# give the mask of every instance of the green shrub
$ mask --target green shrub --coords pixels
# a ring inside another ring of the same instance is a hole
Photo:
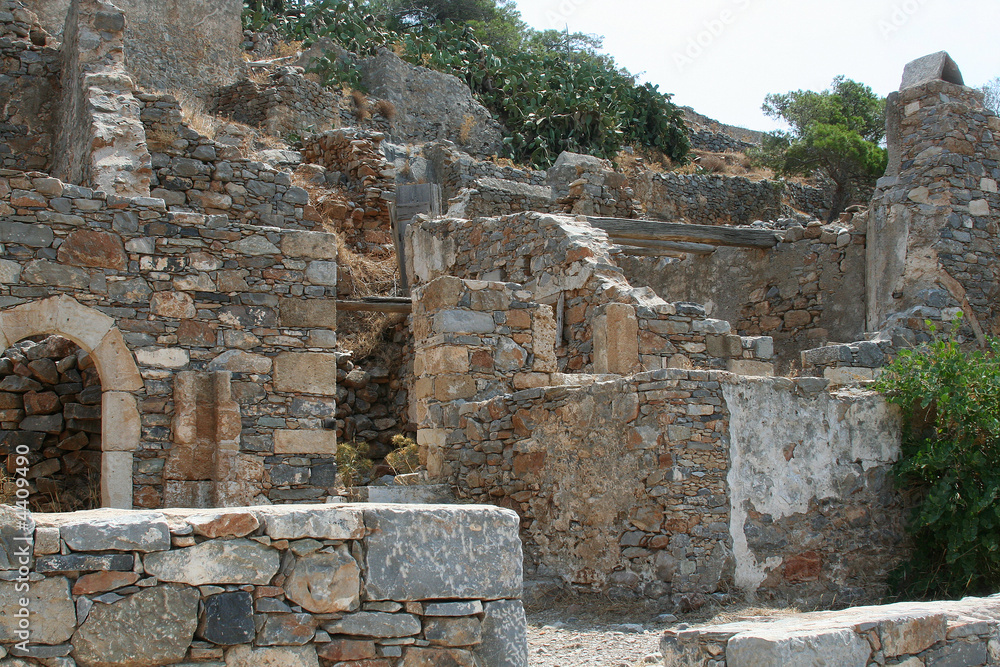
[[[1000,402],[1000,364],[996,355],[997,339],[989,340],[989,350],[965,353],[953,337],[940,337],[913,351],[902,351],[876,385],[903,412],[904,426],[901,458],[894,469],[899,487],[914,494],[916,502],[907,528],[913,539],[913,556],[896,573],[896,584],[901,593],[911,597],[960,596],[965,594],[994,593],[1000,589]]]

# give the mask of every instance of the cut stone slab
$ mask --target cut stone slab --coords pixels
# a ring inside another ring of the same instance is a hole
[[[307,610],[316,613],[332,613],[357,610],[360,605],[360,568],[351,556],[339,553],[313,553],[298,560],[285,585],[286,597]]]
[[[144,560],[146,572],[162,581],[184,583],[194,586],[209,584],[244,584],[267,585],[278,571],[280,558],[277,550],[250,540],[240,538],[232,540],[212,540],[190,547],[149,554]]]
[[[255,635],[253,601],[251,593],[243,591],[234,591],[209,596],[205,598],[203,615],[197,631],[199,637],[219,645],[233,645],[253,642]]]
[[[134,566],[134,556],[130,554],[107,554],[103,555],[81,554],[70,554],[66,555],[59,555],[43,556],[36,559],[35,570],[40,573],[82,571],[131,571]]]
[[[293,540],[305,538],[337,540],[361,539],[365,534],[365,526],[362,520],[362,511],[357,508],[337,508],[326,505],[317,506],[277,507],[263,508],[256,510],[265,527],[265,533],[273,539],[284,539]]]
[[[267,614],[264,624],[256,639],[256,644],[260,646],[275,646],[302,645],[311,641],[315,634],[318,622],[312,615],[304,613],[290,613],[286,614]]]
[[[964,85],[964,79],[958,66],[946,51],[942,51],[913,60],[905,66],[900,90],[940,80],[959,85]]]
[[[836,665],[840,667],[866,667],[871,653],[871,646],[850,628],[842,629],[770,633],[765,630],[736,635],[728,641],[726,660],[728,667],[804,667],[815,665]]]
[[[478,600],[470,601],[438,602],[424,603],[423,616],[434,616],[451,617],[475,615],[483,613],[483,604]]]
[[[171,664],[182,661],[193,638],[197,623],[199,591],[185,586],[166,585],[146,589],[111,604],[98,604],[92,608],[86,620],[73,636],[73,657],[81,667],[142,667]]]
[[[251,512],[217,512],[219,513],[200,514],[188,517],[186,521],[193,529],[194,534],[203,536],[212,539],[230,537],[245,537],[259,528],[260,522],[256,515]]]
[[[881,622],[879,630],[885,656],[889,658],[903,655],[918,654],[938,642],[945,640],[947,629],[947,617],[943,614],[910,616],[903,616],[896,618],[891,618]]]
[[[139,579],[139,575],[134,572],[126,572],[107,571],[88,574],[79,577],[73,586],[72,591],[73,595],[89,595],[103,593],[134,584]]]
[[[81,552],[94,551],[126,551],[153,552],[169,550],[171,545],[169,527],[163,514],[156,513],[124,513],[96,518],[92,516],[82,517],[78,520],[65,523],[60,526],[60,536],[72,550]]]
[[[331,634],[361,636],[381,638],[404,637],[413,636],[419,634],[421,630],[421,623],[418,617],[411,614],[401,613],[369,612],[364,611],[346,615],[341,619],[325,623],[322,629]]]
[[[407,647],[400,667],[475,667],[479,664],[472,653],[466,650],[460,649],[426,648],[418,647]]]
[[[20,600],[27,597],[28,603],[30,630],[30,639],[31,643],[51,645],[60,644],[69,640],[76,625],[76,609],[70,593],[69,581],[64,577],[58,576],[31,583],[29,591],[17,591],[18,582],[0,582],[0,643],[15,643],[23,640],[14,633],[18,630],[20,618],[16,615],[21,608]]]
[[[30,548],[30,543],[19,538],[30,537],[36,528],[34,519],[29,512],[21,512],[13,506],[5,505],[0,505],[0,570],[17,569],[21,562],[22,549],[27,544]],[[28,552],[28,561],[22,564],[31,566],[31,548]],[[13,448],[8,441],[8,447]]]
[[[252,648],[246,645],[238,645],[226,651],[225,658],[225,667],[319,667],[316,649],[312,646]]]
[[[473,646],[479,644],[482,640],[481,624],[478,618],[472,617],[437,617],[425,619],[423,629],[424,637],[431,645],[453,647]]]
[[[486,667],[528,667],[527,624],[522,602],[518,600],[499,600],[483,603],[484,613],[482,624],[482,642],[476,651]]]
[[[434,505],[412,506],[369,505],[364,507],[364,521],[369,533],[365,565],[367,597],[371,600],[415,601],[433,599],[511,599],[520,597],[522,584],[522,549],[518,533],[519,519],[514,512],[496,507],[476,506],[459,507]],[[442,552],[450,555],[446,561],[438,557]]]

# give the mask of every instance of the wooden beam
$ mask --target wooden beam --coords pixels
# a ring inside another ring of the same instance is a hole
[[[717,250],[717,246],[708,244],[671,241],[659,241],[624,239],[609,234],[612,241],[626,249],[634,248],[637,249],[651,249],[681,253],[701,255],[709,255],[713,253]]]
[[[777,245],[779,241],[777,234],[771,230],[649,221],[641,220],[589,217],[590,224],[605,231],[614,239],[624,240],[675,241],[737,247],[771,248]]]
[[[368,298],[360,300],[337,300],[337,309],[341,311],[350,312],[372,312],[395,313],[410,313],[412,309],[412,304],[409,299],[391,298]]]

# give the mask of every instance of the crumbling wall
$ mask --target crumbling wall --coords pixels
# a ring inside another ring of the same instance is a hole
[[[783,215],[783,186],[781,182],[765,180],[753,181],[743,177],[690,175],[648,172],[633,180],[634,196],[640,203],[648,217],[655,220],[680,221],[699,224],[718,225],[747,225],[757,220],[775,220]]]
[[[865,217],[860,215],[853,223],[824,226],[816,221],[805,227],[793,225],[783,231],[782,242],[772,249],[718,247],[709,255],[688,255],[681,259],[616,257],[631,284],[648,286],[667,301],[689,301],[705,304],[707,315],[732,323],[734,332],[744,336],[771,336],[774,341],[776,357],[783,369],[798,364],[800,351],[821,346],[831,341],[860,340],[865,329],[865,314],[862,305],[865,276]]]
[[[501,165],[489,160],[479,160],[464,152],[451,142],[432,142],[423,145],[422,156],[428,162],[426,172],[428,180],[441,185],[443,198],[448,200],[458,195],[461,190],[476,187],[477,182],[483,179],[493,179],[534,186],[547,186],[547,172],[528,169],[520,169],[512,165]]]
[[[336,244],[333,235],[237,223],[226,217],[166,212],[162,199],[120,199],[52,179],[0,171],[0,209],[8,212],[0,227],[5,256],[0,263],[0,323],[4,346],[32,335],[55,332],[71,337],[96,357],[105,392],[102,478],[115,479],[115,487],[106,489],[105,504],[148,507],[247,504],[254,500],[297,501],[324,498],[334,486],[336,438],[323,422],[336,416]],[[123,475],[105,475],[112,462]],[[211,457],[200,455],[211,442]]]
[[[26,10],[20,0],[3,0],[0,13],[0,99],[4,100],[0,117],[0,167],[10,169],[47,171],[52,166],[53,112],[57,105],[62,57],[60,52],[40,28],[37,18]]]
[[[0,584],[0,643],[11,664],[48,664],[54,654],[83,667],[112,664],[212,664],[317,667],[321,664],[477,664],[486,667],[527,667],[526,621],[521,603],[522,555],[514,513],[489,507],[413,507],[368,505],[233,509],[228,511],[92,512],[29,515],[23,525],[12,507],[0,508],[4,534],[0,557],[6,578]],[[30,631],[19,637],[19,610],[23,608]],[[24,543],[29,555],[20,562],[18,552]]]

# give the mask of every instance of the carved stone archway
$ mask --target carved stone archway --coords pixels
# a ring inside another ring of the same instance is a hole
[[[101,380],[102,394],[102,445],[101,506],[123,509],[132,509],[132,460],[141,436],[141,426],[135,393],[145,387],[135,361],[113,319],[97,310],[84,306],[69,296],[62,295],[20,305],[0,312],[0,350],[28,337],[55,334],[71,340],[89,353],[94,361]]]

